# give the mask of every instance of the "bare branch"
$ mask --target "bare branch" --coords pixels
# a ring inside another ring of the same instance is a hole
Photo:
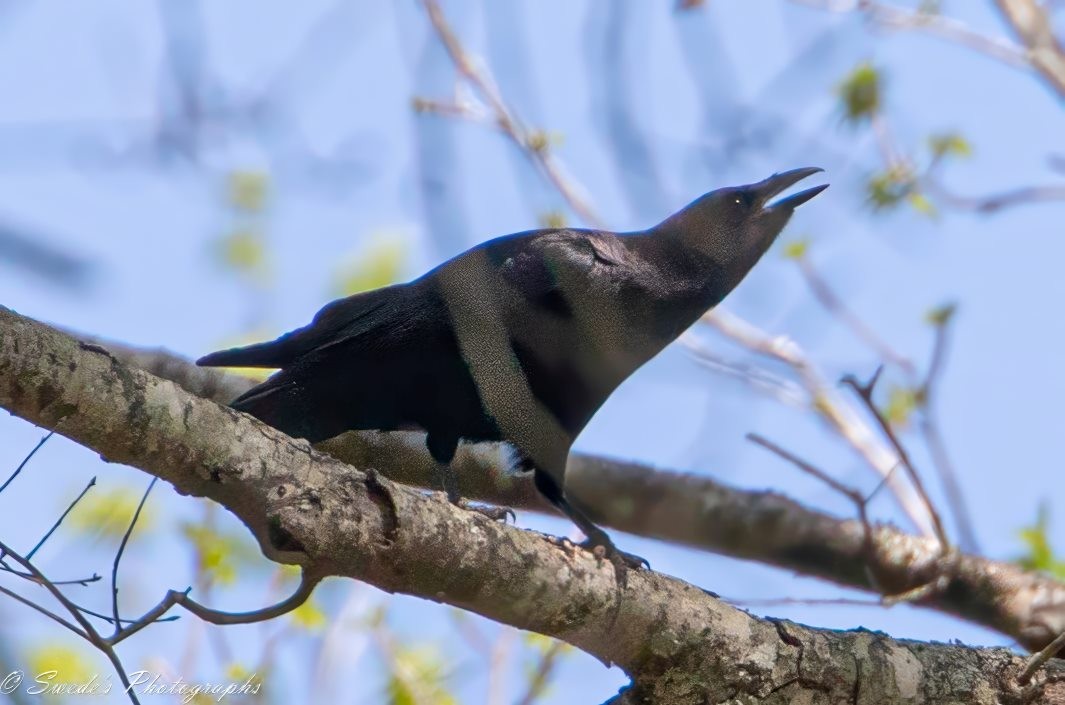
[[[53,534],[58,528],[66,517],[96,483],[96,477],[93,477],[87,485],[71,503],[39,541],[25,556],[26,560],[31,560],[36,553]]]
[[[1054,26],[1045,9],[1035,0],[996,0],[999,10],[1025,46],[1028,60],[1060,98],[1065,99],[1065,49],[1054,34]]]
[[[851,387],[863,401],[871,415],[876,419],[882,431],[893,447],[932,520],[936,536],[945,554],[950,549],[950,543],[939,515],[925,488],[920,476],[910,458],[909,454],[895,433],[890,423],[877,408],[872,396],[875,385],[882,369],[880,367],[868,383],[861,383],[852,375],[844,376],[843,383]]]
[[[897,454],[877,437],[873,428],[862,418],[857,409],[825,381],[824,377],[795,342],[783,336],[773,337],[749,323],[717,308],[703,317],[703,321],[750,350],[784,363],[793,369],[810,395],[812,409],[866,461],[887,482],[900,506],[922,533],[931,534],[934,529],[918,495],[905,484],[897,481],[893,474],[898,458]]]
[[[835,12],[861,12],[875,27],[891,30],[918,31],[965,47],[1017,68],[1029,68],[1031,64],[1024,49],[1005,38],[982,34],[963,22],[938,13],[920,9],[914,10],[871,0],[792,0],[799,5]]]
[[[616,702],[673,701],[697,683],[701,700],[760,699],[770,705],[807,698],[814,702],[838,702],[851,697],[857,679],[887,704],[917,699],[989,703],[1008,700],[1023,660],[1008,651],[929,643],[918,649],[868,631],[838,632],[755,618],[730,607],[700,589],[651,571],[632,571],[620,597],[612,565],[565,541],[512,527],[457,508],[438,495],[431,496],[348,466],[247,416],[191,396],[174,385],[86,349],[55,330],[0,309],[0,405],[26,419],[52,428],[114,461],[131,464],[172,483],[180,493],[209,497],[223,504],[250,528],[266,554],[276,560],[298,562],[319,573],[355,577],[385,589],[453,604],[500,622],[560,638],[627,671],[634,682]],[[1046,703],[1064,693],[1051,683],[1032,700]],[[1065,666],[1048,662],[1048,678],[1065,677]],[[909,696],[898,691],[902,682],[915,684]],[[648,644],[647,634],[669,634],[667,638]],[[683,663],[683,683],[670,678]],[[803,678],[795,677],[801,652]]]
[[[434,29],[459,73],[484,99],[493,113],[496,124],[530,159],[564,198],[572,210],[587,223],[595,227],[603,227],[603,223],[594,212],[580,189],[549,150],[544,133],[528,129],[505,103],[498,89],[486,70],[475,62],[462,45],[446,20],[437,0],[421,0]],[[470,114],[461,108],[454,114],[466,117]],[[419,99],[422,106],[440,104]]]
[[[717,483],[707,476],[676,473],[636,463],[574,453],[567,468],[567,486],[588,504],[597,520],[616,530],[773,565],[862,590],[899,590],[928,581],[941,557],[936,542],[907,535],[886,525],[874,527],[879,586],[870,581],[862,528],[859,522],[844,521],[810,509],[775,493],[742,491]],[[1041,574],[1027,573],[1015,565],[962,555],[954,577],[954,590],[933,596],[921,604],[976,622],[1010,635],[1029,648],[1040,649],[1065,628],[1065,585]],[[421,487],[436,488],[435,465],[425,450],[423,434],[407,432],[383,433],[346,433],[316,447],[356,467],[373,467],[392,480]],[[492,445],[461,446],[454,462],[462,496],[504,506],[553,514],[528,478],[508,473],[508,455]],[[147,353],[115,343],[106,343],[116,356],[157,371],[192,393],[225,403],[255,383],[233,374],[197,375],[204,370],[164,350]]]
[[[54,431],[49,431],[34,447],[20,463],[12,474],[0,487],[0,493],[2,493],[14,480],[35,455],[54,434]]]
[[[120,562],[129,539],[150,493],[158,478],[153,477],[149,483],[137,506],[129,524],[122,538],[113,562],[111,578],[112,584],[112,611],[115,627],[115,636],[121,629],[122,621],[120,617],[118,603],[118,571]]]
[[[841,321],[859,339],[876,352],[883,361],[898,367],[909,375],[916,375],[916,367],[910,359],[896,350],[847,306],[815,268],[809,257],[805,255],[797,259],[799,270],[814,296],[827,311]]]

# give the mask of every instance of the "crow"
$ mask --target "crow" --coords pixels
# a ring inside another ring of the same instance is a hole
[[[507,442],[516,452],[516,469],[532,473],[539,492],[587,536],[584,546],[610,558],[618,570],[647,564],[642,558],[619,551],[565,487],[566,458],[576,437],[616,387],[734,289],[778,236],[795,209],[828,187],[820,185],[770,203],[771,199],[821,168],[801,168],[777,174],[757,183],[711,191],[648,230],[624,233],[572,228],[541,229],[502,236],[474,247],[412,281],[358,294],[329,303],[307,325],[268,342],[211,353],[197,361],[198,365],[280,368],[276,374],[232,401],[230,405],[288,434],[315,443],[354,429],[424,429],[428,451],[438,465],[450,500],[461,502],[449,466],[460,442]]]

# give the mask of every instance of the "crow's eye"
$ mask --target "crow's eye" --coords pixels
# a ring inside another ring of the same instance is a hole
[[[728,196],[728,203],[735,211],[744,211],[750,208],[751,205],[749,197],[744,192],[734,192]]]

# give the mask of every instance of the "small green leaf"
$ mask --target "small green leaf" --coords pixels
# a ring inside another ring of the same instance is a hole
[[[920,406],[921,401],[916,390],[906,387],[895,386],[890,389],[887,403],[882,410],[882,415],[894,426],[905,426],[909,421],[914,410]]]
[[[547,636],[531,632],[527,632],[523,634],[523,641],[526,646],[542,654],[547,652],[553,647],[560,644],[564,652],[568,652],[571,648],[569,645]]]
[[[531,150],[539,153],[546,152],[551,144],[551,138],[549,134],[543,130],[533,130],[528,133],[526,140],[526,146]]]
[[[120,539],[126,532],[142,496],[140,493],[128,488],[118,488],[111,490],[94,490],[81,499],[70,513],[69,520],[71,525],[86,533],[101,538]],[[132,536],[137,536],[150,529],[153,523],[153,516],[148,505],[142,510]]]
[[[26,656],[27,664],[31,673],[40,677],[48,683],[63,684],[81,684],[88,683],[92,678],[95,672],[92,666],[83,654],[79,651],[63,645],[57,644],[38,647],[31,650]]]
[[[957,305],[951,302],[930,309],[925,315],[926,322],[934,326],[944,326],[949,323],[956,311]]]
[[[447,689],[445,682],[446,667],[437,649],[423,646],[416,648],[401,647],[396,649],[387,686],[389,698],[388,702],[392,705],[457,705],[458,701]]]
[[[566,227],[566,218],[564,212],[557,210],[553,210],[540,214],[539,221],[542,227],[552,229],[561,229]]]
[[[949,156],[968,157],[972,155],[972,149],[970,143],[958,133],[954,132],[949,132],[932,135],[929,139],[929,148],[935,158],[940,158]]]
[[[300,577],[302,573],[302,569],[300,566],[291,564],[283,564],[278,567],[282,578],[287,579],[296,579]]]
[[[259,171],[236,170],[230,173],[228,179],[227,192],[230,205],[238,209],[250,212],[259,212],[264,209],[269,195],[270,177],[268,173]]]
[[[218,241],[217,250],[220,260],[226,265],[242,273],[260,274],[265,272],[266,260],[266,248],[262,235],[257,229],[247,228],[238,228],[223,237]]]
[[[896,206],[901,201],[912,193],[914,188],[914,178],[910,170],[900,167],[893,167],[870,178],[867,187],[867,196],[874,210],[888,209]]]
[[[784,247],[783,254],[786,259],[797,260],[803,259],[807,254],[810,243],[808,239],[803,238],[788,242]]]
[[[864,62],[856,67],[838,86],[837,92],[843,107],[845,119],[849,122],[855,123],[870,118],[879,110],[881,102],[882,79],[879,71],[868,62]]]
[[[334,292],[341,296],[346,296],[379,288],[394,283],[400,277],[406,257],[407,249],[404,243],[396,238],[382,239],[359,253],[357,258],[341,265],[334,276]]]
[[[238,566],[243,563],[250,563],[253,552],[246,543],[235,535],[224,534],[210,527],[187,522],[181,525],[182,534],[194,545],[198,559],[197,568],[212,582],[224,585],[236,582]]]
[[[907,197],[910,204],[917,212],[930,218],[935,218],[938,213],[934,205],[925,195],[920,192],[915,190],[911,190]]]
[[[1027,570],[1040,571],[1045,572],[1059,579],[1065,579],[1065,562],[1056,559],[1047,534],[1049,526],[1049,511],[1046,504],[1042,503],[1039,507],[1036,521],[1034,525],[1023,529],[1018,533],[1027,550],[1016,562]]]
[[[309,599],[301,605],[293,610],[289,614],[294,623],[298,626],[309,631],[319,631],[326,625],[326,616],[323,610],[315,603],[313,599]]]

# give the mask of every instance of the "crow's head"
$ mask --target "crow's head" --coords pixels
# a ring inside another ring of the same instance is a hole
[[[686,248],[708,258],[727,273],[731,289],[743,277],[769,247],[787,223],[795,209],[827,188],[827,184],[814,187],[774,201],[775,197],[801,180],[823,170],[814,166],[775,174],[759,182],[740,186],[723,188],[707,193],[662,223],[657,229],[682,240]]]

